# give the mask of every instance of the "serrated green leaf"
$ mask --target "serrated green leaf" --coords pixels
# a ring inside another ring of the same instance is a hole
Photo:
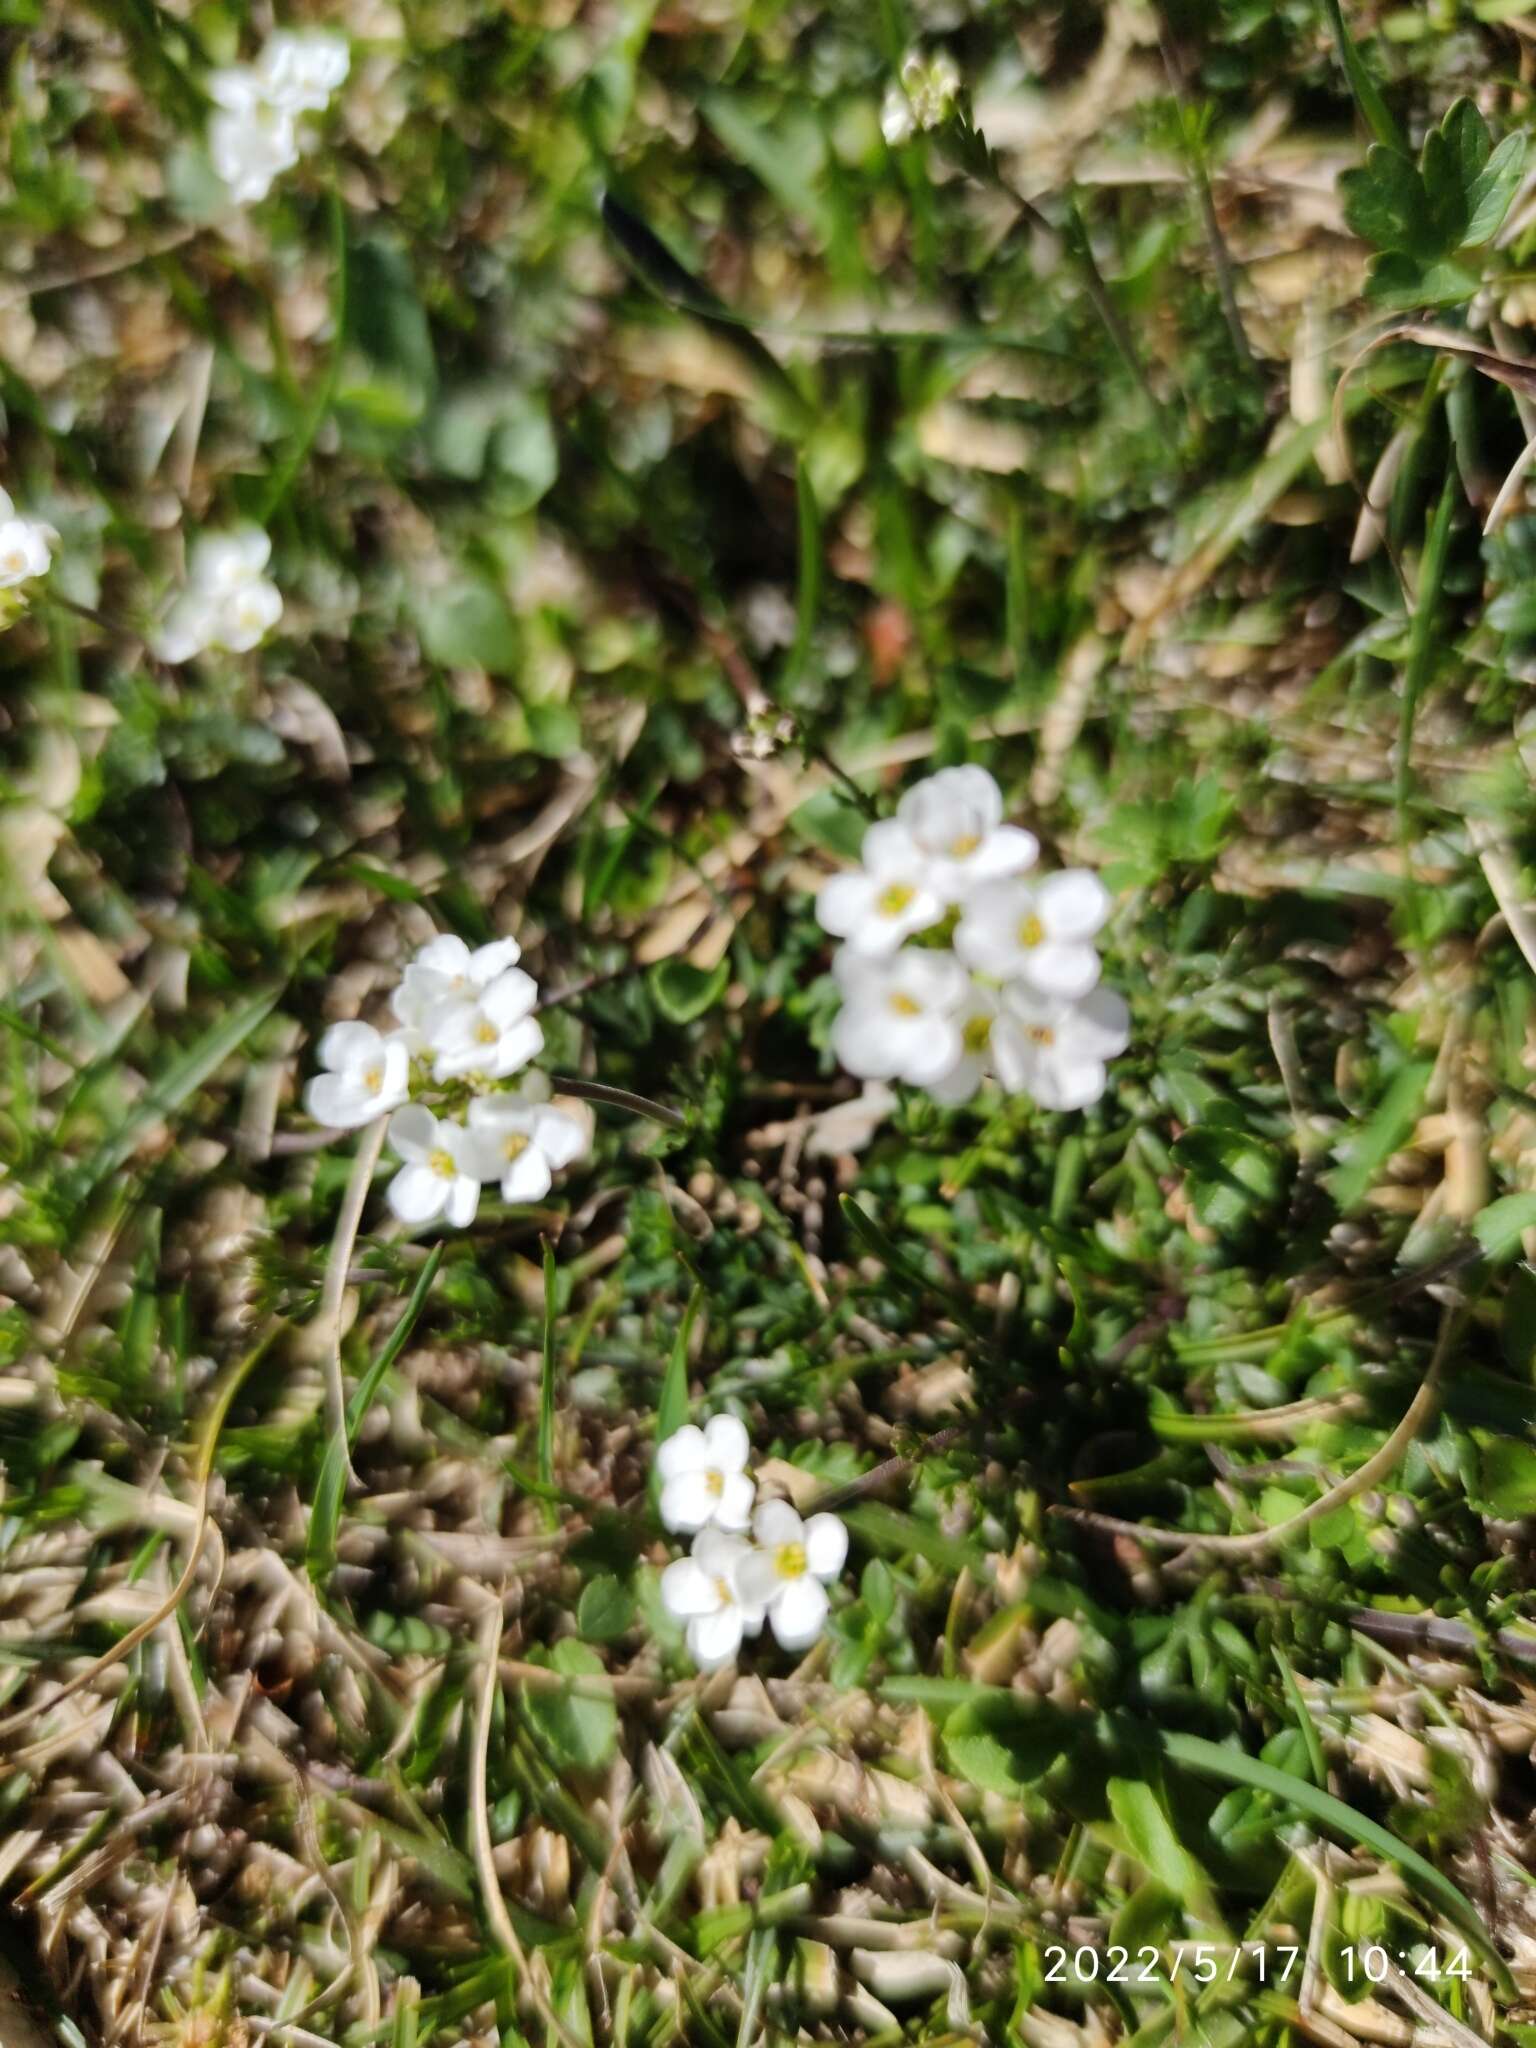
[[[1468,190],[1468,218],[1463,237],[1463,246],[1478,248],[1492,239],[1502,224],[1523,177],[1527,150],[1527,137],[1522,133],[1511,133],[1498,145]]]
[[[1338,181],[1345,220],[1355,234],[1379,250],[1421,255],[1437,254],[1438,244],[1431,243],[1429,204],[1418,169],[1397,151],[1378,143],[1371,146],[1364,167],[1342,174]]]

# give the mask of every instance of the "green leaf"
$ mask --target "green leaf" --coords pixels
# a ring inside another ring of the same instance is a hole
[[[1512,133],[1498,145],[1468,190],[1468,217],[1462,246],[1479,247],[1491,240],[1502,224],[1523,176],[1527,151],[1527,137],[1522,133]]]
[[[1081,1719],[1048,1706],[1029,1706],[1010,1695],[994,1696],[960,1705],[946,1720],[943,1733],[944,1746],[953,1769],[980,1789],[1016,1800],[1038,1783],[1084,1732]]]
[[[592,1579],[584,1588],[578,1605],[577,1622],[581,1636],[588,1642],[611,1642],[623,1636],[633,1626],[636,1615],[636,1602],[628,1586],[614,1574],[603,1573]]]
[[[1111,1813],[1133,1855],[1141,1862],[1155,1882],[1203,1919],[1214,1918],[1207,1882],[1200,1868],[1179,1843],[1171,1821],[1154,1789],[1145,1781],[1116,1777],[1109,1779],[1106,1790]]]
[[[613,1699],[562,1691],[525,1688],[526,1714],[560,1765],[590,1771],[602,1770],[617,1753],[618,1715]],[[602,1659],[589,1645],[569,1636],[557,1644],[547,1658],[530,1651],[530,1658],[570,1678],[603,1677],[605,1669]]]
[[[1204,1123],[1180,1135],[1172,1148],[1175,1160],[1186,1171],[1190,1196],[1201,1223],[1223,1235],[1236,1234],[1277,1203],[1285,1187],[1285,1162],[1277,1147],[1251,1134]]]
[[[467,576],[462,581],[422,594],[412,606],[426,653],[445,667],[478,667],[498,675],[509,675],[517,667],[519,644],[515,622],[501,593],[482,578]]]
[[[1536,1193],[1517,1193],[1500,1198],[1481,1211],[1472,1224],[1473,1233],[1488,1259],[1498,1262],[1511,1256],[1518,1250],[1523,1231],[1536,1226]]]
[[[1478,1457],[1479,1508],[1500,1518],[1513,1520],[1536,1514],[1536,1447],[1511,1437],[1497,1436],[1480,1445]]]
[[[728,958],[723,958],[710,969],[697,968],[684,960],[671,960],[659,963],[649,973],[649,985],[658,1010],[673,1025],[684,1025],[694,1022],[717,1004],[729,983],[730,967]]]
[[[1364,166],[1341,174],[1338,183],[1345,221],[1356,235],[1377,249],[1423,255],[1436,253],[1441,245],[1433,239],[1429,201],[1418,169],[1396,150],[1376,143],[1369,149]]]
[[[1325,0],[1345,74],[1362,115],[1378,143],[1406,155],[1406,143],[1375,82],[1363,61],[1343,15],[1341,0]]]
[[[558,472],[558,451],[547,408],[538,397],[512,382],[491,380],[463,387],[443,402],[425,423],[424,436],[430,457],[442,473],[470,482],[489,476],[497,482],[496,502],[500,511],[517,514],[532,508],[548,491]]]
[[[1342,1212],[1348,1214],[1360,1204],[1393,1153],[1403,1145],[1417,1121],[1433,1070],[1432,1062],[1422,1061],[1408,1064],[1396,1074],[1369,1120],[1346,1135],[1339,1148],[1344,1162],[1323,1177]]]
[[[1501,1322],[1501,1345],[1505,1359],[1512,1370],[1529,1379],[1536,1359],[1536,1267],[1522,1261],[1512,1275],[1503,1302]]]
[[[657,1409],[656,1441],[658,1446],[689,1420],[688,1360],[694,1323],[703,1305],[704,1295],[702,1287],[695,1287],[686,1308],[664,1373]]]

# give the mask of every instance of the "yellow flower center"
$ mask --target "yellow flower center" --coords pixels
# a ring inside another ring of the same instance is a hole
[[[476,1026],[475,1037],[477,1042],[483,1045],[488,1045],[496,1043],[500,1035],[495,1025],[488,1018],[482,1018]]]
[[[1038,915],[1031,913],[1020,923],[1018,935],[1021,944],[1028,948],[1037,947],[1046,937],[1044,926]]]
[[[890,996],[888,1005],[891,1011],[900,1016],[915,1016],[920,1014],[921,1008],[918,1002],[908,995],[898,992]]]
[[[808,1565],[804,1548],[800,1543],[792,1542],[779,1546],[774,1553],[774,1561],[777,1574],[783,1579],[794,1579],[805,1574]]]
[[[366,1090],[373,1095],[379,1093],[382,1087],[384,1078],[383,1067],[375,1065],[365,1071],[363,1078]]]
[[[1041,1024],[1026,1026],[1025,1035],[1032,1043],[1043,1046],[1049,1046],[1055,1044],[1055,1033],[1052,1027]]]
[[[526,1135],[518,1132],[507,1133],[503,1144],[504,1156],[509,1161],[515,1161],[528,1147],[530,1140]]]
[[[876,908],[879,914],[886,917],[900,916],[911,904],[916,892],[913,886],[903,883],[895,883],[888,886],[876,900]]]
[[[980,835],[967,833],[958,836],[951,842],[950,853],[953,858],[963,859],[975,852],[981,843]]]
[[[973,1055],[978,1055],[986,1051],[989,1045],[992,1026],[991,1017],[984,1015],[978,1015],[967,1020],[962,1031],[962,1039],[965,1051]]]
[[[724,1476],[718,1469],[710,1468],[705,1472],[705,1479],[706,1491],[713,1497],[718,1499],[723,1495]]]
[[[716,1578],[714,1584],[719,1604],[723,1609],[735,1604],[735,1594],[729,1582],[723,1578]]]
[[[452,1179],[456,1177],[457,1169],[451,1154],[440,1148],[430,1152],[428,1163],[432,1171],[441,1177]]]

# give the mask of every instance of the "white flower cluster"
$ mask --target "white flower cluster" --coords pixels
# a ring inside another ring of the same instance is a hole
[[[10,590],[44,575],[50,567],[53,548],[59,537],[51,525],[19,514],[10,496],[0,488],[0,591]]]
[[[1033,834],[1002,822],[1002,798],[993,777],[978,766],[942,770],[906,792],[893,819],[870,826],[861,847],[862,868],[830,878],[818,894],[816,912],[824,928],[845,941],[833,964],[843,1003],[833,1029],[833,1046],[843,1066],[861,1079],[906,1081],[948,1105],[966,1102],[989,1077],[1055,1111],[1083,1108],[1098,1100],[1107,1084],[1106,1061],[1129,1043],[1129,1012],[1120,996],[1099,986],[1100,961],[1093,942],[1109,913],[1109,896],[1095,875],[1081,868],[1026,880],[1039,852]],[[943,924],[950,927],[950,946],[906,946],[905,940]]]
[[[530,1070],[513,1089],[495,1087],[527,1066],[543,1047],[543,1032],[533,1013],[539,989],[519,964],[520,948],[510,937],[473,949],[449,934],[428,942],[407,966],[391,1001],[399,1029],[386,1033],[360,1021],[332,1025],[317,1048],[321,1068],[305,1089],[305,1107],[318,1123],[354,1129],[389,1114],[388,1141],[403,1163],[387,1189],[390,1208],[402,1222],[416,1227],[441,1218],[459,1228],[473,1221],[484,1184],[497,1183],[506,1202],[538,1202],[549,1192],[555,1174],[587,1150],[588,1132],[583,1117],[552,1102],[548,1076]],[[435,1113],[420,1096],[433,1095],[441,1109],[444,1090],[469,1091],[465,1120]]]
[[[216,109],[209,122],[208,141],[212,164],[237,205],[256,203],[265,197],[276,177],[299,161],[297,122],[301,115],[322,111],[348,74],[350,59],[347,43],[340,35],[320,29],[274,32],[253,65],[225,67],[212,74],[207,86]]]
[[[160,626],[149,638],[150,651],[164,661],[181,664],[212,648],[241,654],[255,648],[282,616],[283,600],[275,584],[264,573],[271,555],[271,541],[260,528],[248,524],[226,533],[203,534],[189,552],[187,587],[176,597]]]
[[[940,126],[951,114],[962,80],[953,58],[941,51],[928,58],[915,48],[907,53],[900,67],[899,82],[889,84],[882,104],[881,127],[886,143],[894,148],[908,141],[918,129],[928,130]]]
[[[766,1619],[781,1647],[797,1651],[809,1648],[821,1635],[830,1608],[826,1587],[843,1569],[848,1545],[846,1526],[834,1515],[822,1512],[804,1520],[788,1502],[772,1499],[754,1507],[755,1483],[746,1471],[750,1449],[746,1428],[737,1418],[721,1414],[702,1428],[686,1424],[664,1440],[657,1451],[661,1518],[668,1530],[694,1536],[690,1555],[672,1562],[661,1575],[661,1598],[667,1611],[686,1624],[686,1647],[701,1671],[719,1668],[736,1657],[744,1637],[759,1635]]]

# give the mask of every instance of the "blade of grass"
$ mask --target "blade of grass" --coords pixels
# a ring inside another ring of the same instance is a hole
[[[544,1293],[540,1401],[538,1432],[538,1470],[541,1483],[546,1487],[554,1486],[554,1442],[556,1403],[556,1323],[558,1307],[558,1271],[552,1246],[547,1239],[543,1243],[542,1264]]]
[[[1363,119],[1378,142],[1404,156],[1408,154],[1406,141],[1363,61],[1343,15],[1341,0],[1326,0],[1327,9],[1344,72]]]

